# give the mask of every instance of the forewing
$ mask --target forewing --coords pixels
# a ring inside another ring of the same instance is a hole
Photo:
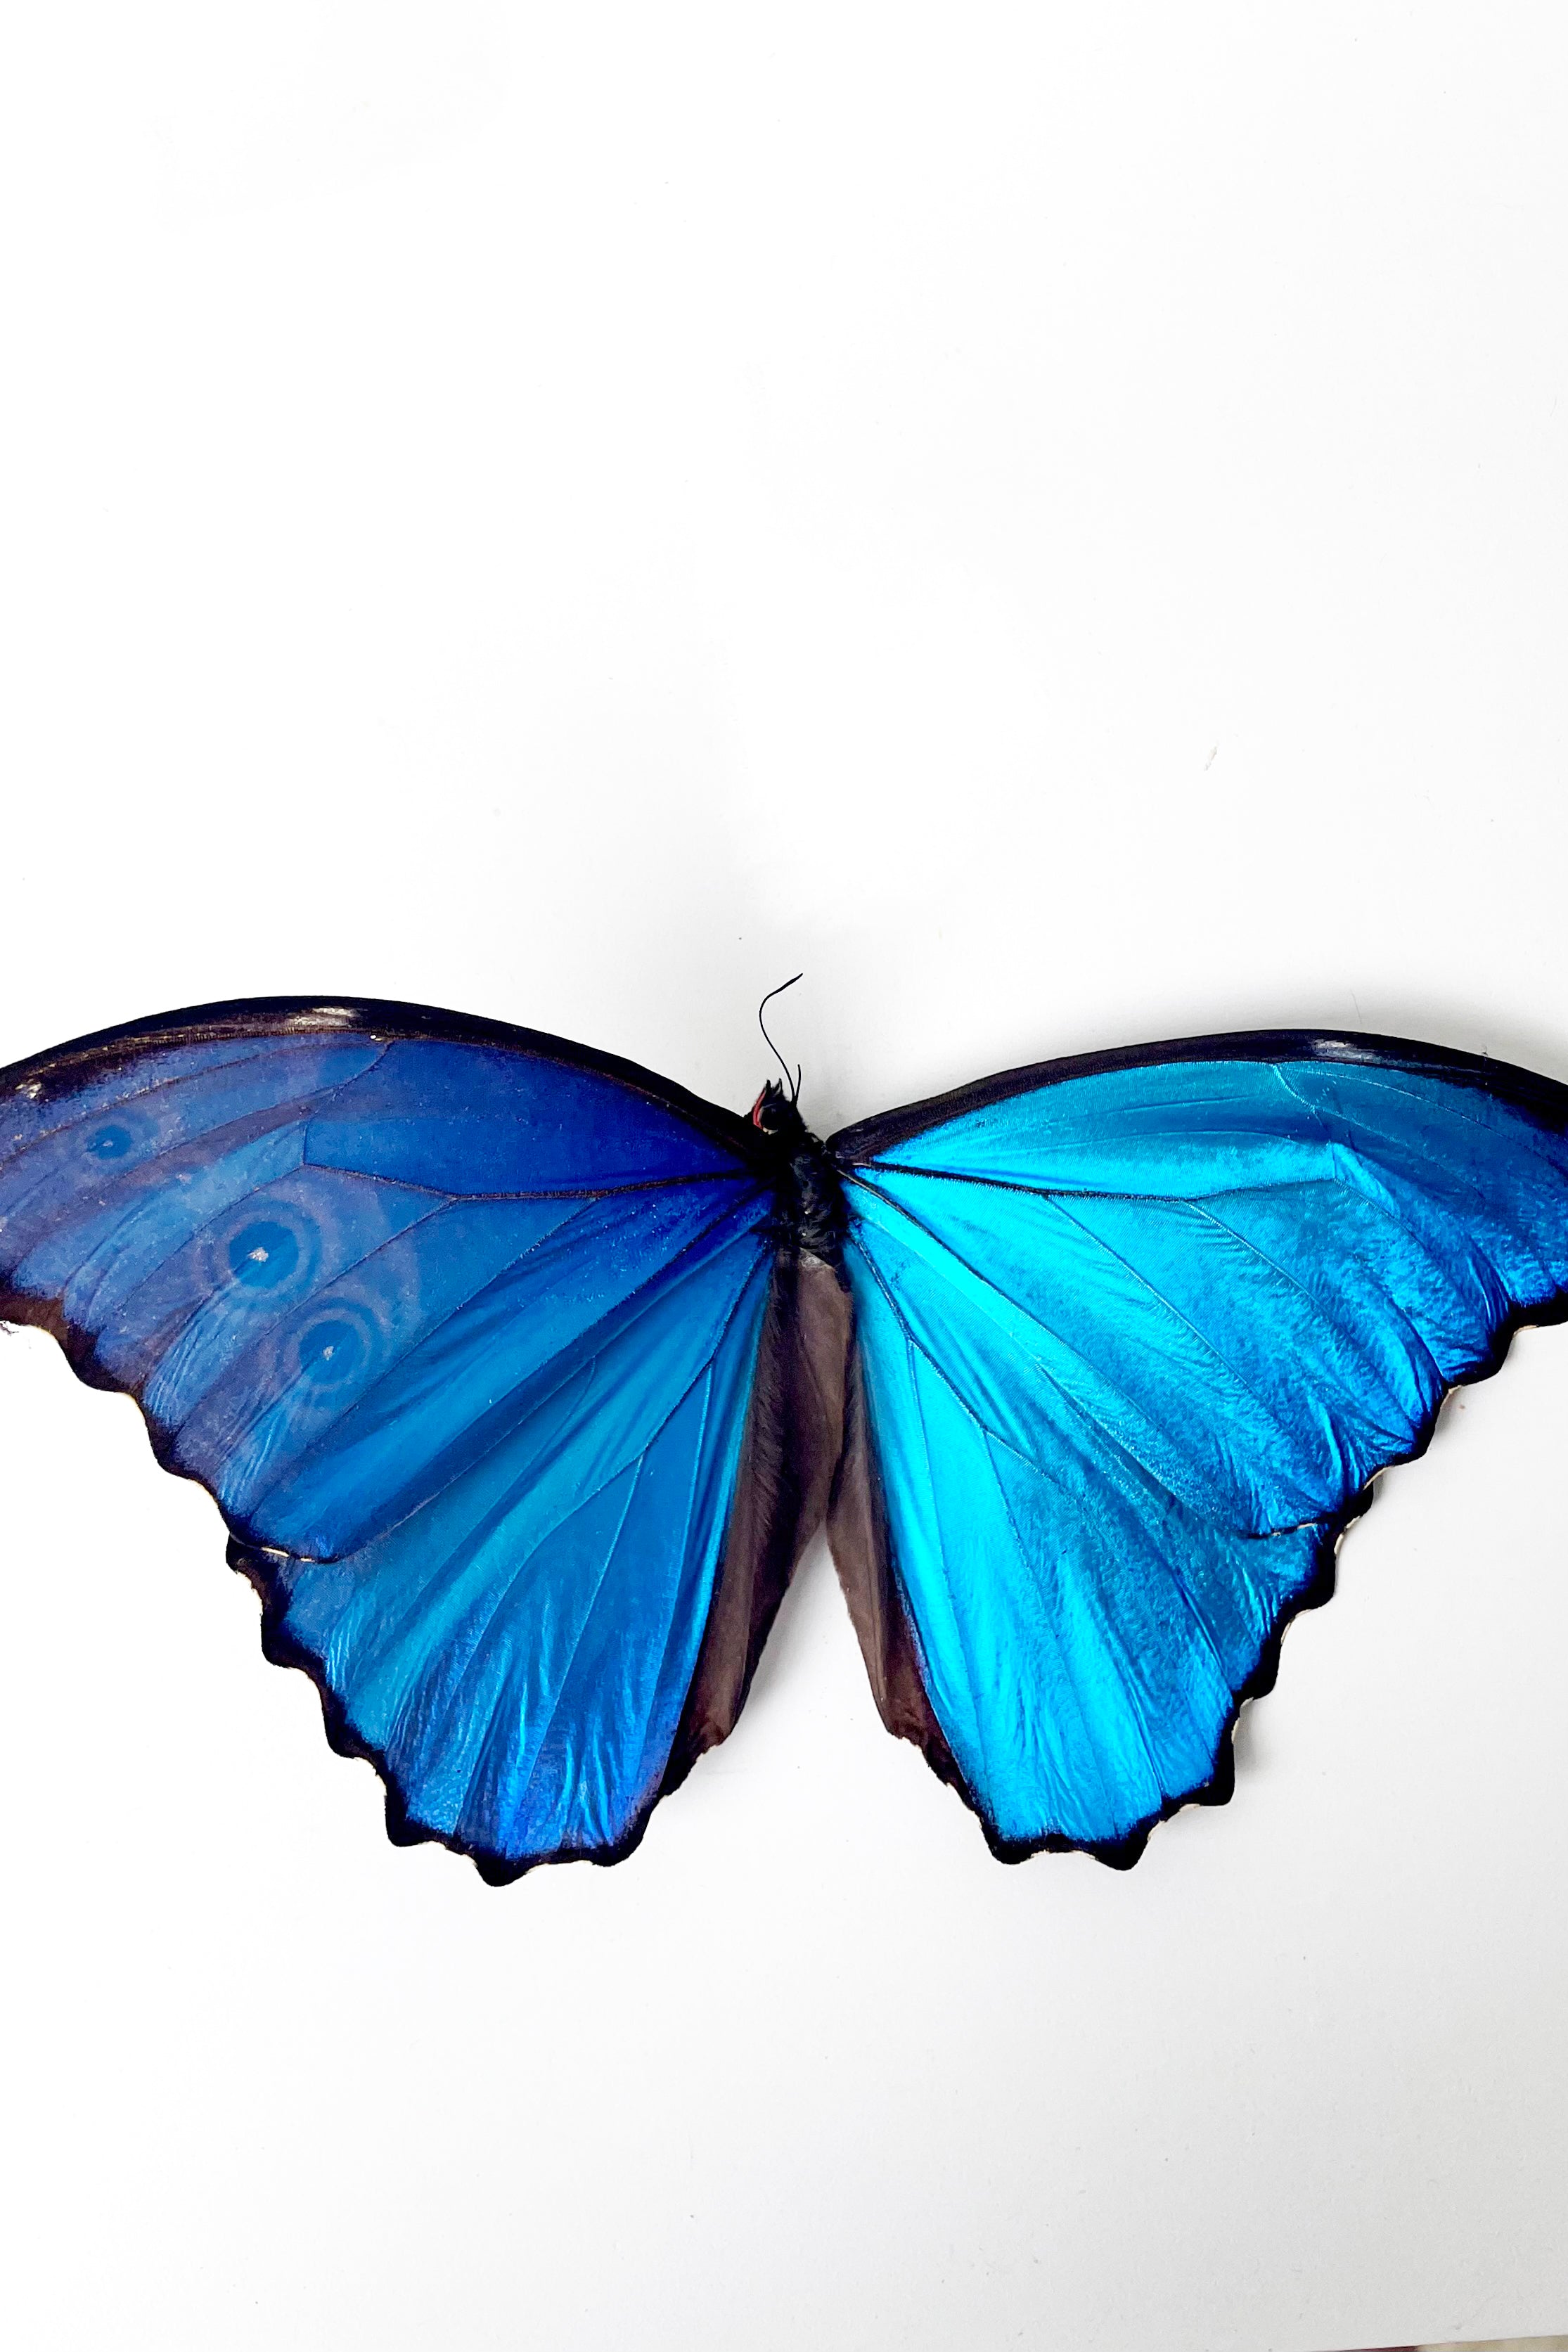
[[[1272,1680],[1279,1635],[1292,1611],[1327,1592],[1334,1542],[1378,1470],[1422,1450],[1447,1389],[1495,1370],[1514,1325],[1562,1314],[1568,1283],[1568,1093],[1531,1075],[1397,1041],[1277,1036],[1227,1039],[1023,1074],[837,1138],[853,1213],[847,1251],[889,1575],[909,1620],[928,1702],[960,1780],[1002,1852],[1061,1842],[1134,1859],[1151,1823],[1191,1794],[1226,1790],[1229,1732],[1239,1699]]]
[[[611,1856],[634,1842],[660,1786],[700,1651],[731,1510],[773,1254],[742,1124],[642,1073],[556,1041],[404,1007],[214,1007],[66,1049],[0,1076],[0,1313],[54,1329],[84,1378],[139,1398],[161,1461],[212,1490],[236,1538],[230,1554],[262,1588],[270,1651],[313,1672],[338,1743],[373,1757],[386,1777],[395,1831],[443,1838],[501,1877],[563,1853]]]

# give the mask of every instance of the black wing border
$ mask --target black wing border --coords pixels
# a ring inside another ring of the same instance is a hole
[[[1530,1113],[1556,1130],[1568,1129],[1568,1087],[1517,1065],[1425,1042],[1353,1031],[1264,1030],[1203,1035],[1062,1057],[1008,1070],[853,1123],[832,1135],[826,1148],[846,1171],[872,1162],[882,1153],[936,1127],[1021,1095],[1120,1071],[1205,1062],[1314,1062],[1404,1070],[1481,1090]]]
[[[109,1075],[146,1051],[226,1041],[361,1033],[384,1042],[422,1039],[500,1049],[600,1076],[658,1104],[733,1153],[751,1171],[762,1159],[759,1136],[748,1119],[625,1057],[505,1022],[414,1003],[322,993],[227,1000],[170,1011],[92,1032],[0,1069],[0,1092],[37,1087],[40,1099],[48,1099],[57,1087]]]

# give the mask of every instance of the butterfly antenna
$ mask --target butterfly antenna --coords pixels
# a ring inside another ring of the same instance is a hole
[[[798,1064],[792,1081],[791,1071],[768,1032],[763,1016],[767,1003],[798,982],[804,975],[798,972],[765,994],[759,1006],[758,1016],[759,1026],[769,1049],[778,1062],[786,1083],[791,1086],[791,1104],[797,1103],[801,1081],[801,1071]]]

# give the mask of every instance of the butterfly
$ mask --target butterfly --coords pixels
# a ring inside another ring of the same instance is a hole
[[[333,1746],[375,1764],[395,1842],[441,1841],[501,1884],[548,1860],[616,1861],[637,1844],[653,1808],[734,1725],[794,1566],[825,1522],[881,1718],[965,1799],[999,1858],[1074,1847],[1125,1867],[1177,1806],[1228,1796],[1238,1706],[1271,1685],[1287,1623],[1331,1591],[1336,1544],[1379,1471],[1424,1449],[1447,1391],[1495,1370],[1515,1327],[1568,1314],[1568,1088],[1510,1066],[1395,1039],[1284,1032],[1207,1037],[1020,1068],[817,1139],[798,1109],[799,1071],[738,1116],[625,1061],[542,1034],[408,1004],[275,998],[206,1005],[101,1032],[0,1073],[0,1316],[52,1330],[82,1379],[138,1399],[159,1461],[211,1491],[230,1530],[229,1559],[259,1591],[266,1654],[313,1677]]]

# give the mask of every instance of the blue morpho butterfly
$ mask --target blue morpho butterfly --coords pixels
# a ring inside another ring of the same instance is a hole
[[[545,1860],[626,1854],[656,1804],[733,1725],[795,1561],[825,1518],[882,1717],[965,1797],[999,1857],[1073,1846],[1124,1865],[1177,1805],[1230,1792],[1230,1731],[1242,1699],[1270,1685],[1285,1623],[1329,1593],[1336,1541],[1379,1470],[1424,1448],[1447,1389],[1493,1371],[1516,1325],[1568,1313],[1568,1089],[1509,1066],[1383,1037],[1274,1032],[1187,1041],[1018,1069],[817,1140],[775,1083],[743,1118],[619,1059],[531,1032],[409,1005],[284,999],[210,1005],[101,1033],[0,1074],[0,1314],[53,1330],[83,1379],[137,1397],[161,1462],[212,1491],[263,1603],[266,1652],[314,1677],[334,1745],[376,1764],[395,1840],[438,1839],[502,1882]]]

